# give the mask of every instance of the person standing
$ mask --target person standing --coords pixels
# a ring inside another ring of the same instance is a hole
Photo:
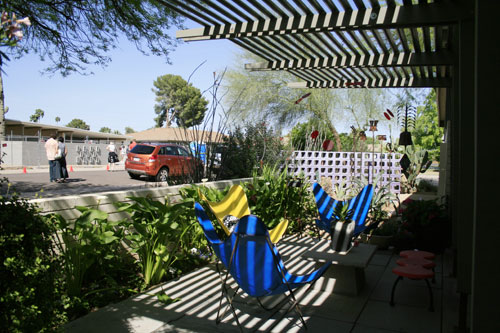
[[[66,182],[66,179],[69,178],[67,167],[66,159],[67,153],[67,149],[64,142],[64,138],[59,136],[58,141],[58,147],[61,153],[61,158],[58,160],[60,165],[60,173],[61,177],[59,181],[60,182]]]
[[[47,157],[49,164],[49,172],[50,182],[54,182],[61,178],[60,173],[60,166],[56,156],[58,152],[58,143],[56,140],[56,134],[52,134],[45,144],[45,148]]]
[[[137,144],[135,139],[133,139],[128,148],[129,150],[128,149],[129,153],[136,145]]]
[[[116,146],[115,146],[113,141],[111,141],[109,145],[106,148],[107,151],[108,149],[108,163],[107,167],[108,171],[113,171],[114,167],[114,163],[118,161],[118,156],[116,153]]]
[[[127,158],[127,154],[125,145],[122,145],[120,149],[121,159],[122,157],[122,162],[125,163],[125,161]]]

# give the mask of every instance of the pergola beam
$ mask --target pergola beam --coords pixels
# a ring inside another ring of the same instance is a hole
[[[451,80],[448,78],[428,78],[424,79],[420,78],[400,79],[396,78],[392,79],[388,78],[379,78],[377,79],[370,79],[359,81],[331,80],[333,81],[315,81],[293,82],[288,83],[288,87],[301,89],[314,88],[404,88],[411,87],[409,88],[426,87],[451,87]]]
[[[279,60],[246,64],[244,69],[252,71],[275,70],[293,70],[312,69],[335,68],[366,67],[388,67],[431,66],[454,65],[454,58],[452,52],[443,50],[444,51],[418,53],[410,52],[378,54],[372,54],[368,56],[360,56],[356,55],[335,57],[310,58]]]
[[[359,10],[347,10],[343,12],[311,14],[286,17],[274,17],[270,19],[247,22],[240,22],[215,25],[192,29],[177,31],[175,36],[186,41],[191,41],[215,39],[227,39],[257,36],[281,35],[344,30],[381,29],[407,27],[437,26],[455,23],[468,14],[457,3],[443,2],[437,3],[423,4],[416,6],[387,6],[376,8],[367,8]]]

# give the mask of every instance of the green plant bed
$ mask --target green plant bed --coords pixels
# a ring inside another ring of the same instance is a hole
[[[438,202],[438,199],[434,200],[414,200],[408,199],[403,202],[403,208],[401,209],[402,217],[402,222],[401,227],[394,240],[394,245],[397,250],[415,249],[424,250],[436,253],[442,253],[449,245],[451,241],[451,224],[447,212],[446,205]]]

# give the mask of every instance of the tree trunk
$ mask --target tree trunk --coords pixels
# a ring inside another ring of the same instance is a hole
[[[0,58],[0,141],[5,141],[6,126],[5,123],[5,114],[4,97],[4,93],[2,75],[2,69],[1,62],[2,60]]]
[[[342,146],[339,133],[336,130],[330,122],[331,129],[335,139],[336,143],[336,144],[338,151],[342,151]]]

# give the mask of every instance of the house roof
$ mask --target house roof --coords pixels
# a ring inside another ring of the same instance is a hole
[[[131,135],[120,135],[109,133],[96,132],[87,130],[69,127],[22,121],[11,119],[5,119],[6,129],[6,136],[12,135],[17,136],[48,136],[54,133],[58,135],[64,134],[68,137],[93,140],[100,139],[120,141],[127,141],[131,139]]]
[[[221,133],[209,131],[184,129],[176,127],[170,127],[166,128],[154,128],[139,132],[134,133],[130,135],[139,142],[190,142],[194,141],[201,142],[210,142],[219,143],[223,142],[223,138],[225,135]]]

